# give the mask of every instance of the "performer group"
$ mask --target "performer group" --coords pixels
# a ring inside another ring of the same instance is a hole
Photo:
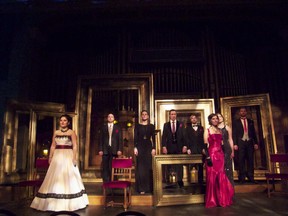
[[[162,154],[203,154],[203,164],[190,164],[189,169],[195,168],[198,172],[198,184],[206,184],[205,201],[205,207],[208,208],[220,206],[225,207],[233,204],[234,194],[234,186],[232,162],[234,157],[234,152],[238,151],[238,159],[239,173],[238,180],[241,185],[247,179],[252,183],[256,183],[254,179],[254,163],[253,165],[254,150],[258,150],[257,138],[253,120],[247,118],[247,109],[242,106],[239,110],[240,118],[234,121],[232,127],[228,126],[225,122],[221,113],[213,113],[208,116],[209,127],[204,128],[199,121],[196,113],[191,114],[189,124],[185,124],[177,119],[177,111],[173,109],[169,111],[169,121],[164,123],[162,132],[161,143]],[[60,117],[59,124],[60,128],[54,132],[52,142],[49,153],[49,167],[43,182],[31,204],[32,208],[43,211],[74,211],[85,208],[89,203],[86,191],[82,181],[77,162],[77,140],[75,132],[70,127],[71,121],[71,117],[65,114]],[[134,143],[135,167],[135,191],[142,195],[153,193],[152,158],[156,153],[155,136],[155,125],[150,122],[148,110],[142,110],[140,114],[140,121],[134,126]],[[113,113],[107,114],[107,120],[101,128],[100,135],[100,139],[97,153],[102,157],[102,176],[103,182],[111,181],[112,159],[116,157],[123,157],[122,131],[119,125],[115,123],[115,118]],[[176,186],[180,188],[187,186],[183,180],[183,165],[168,165],[165,170],[169,173],[174,172],[176,180]],[[206,170],[206,178],[204,183],[204,170]]]

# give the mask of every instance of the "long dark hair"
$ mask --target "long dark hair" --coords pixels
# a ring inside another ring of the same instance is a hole
[[[211,120],[215,115],[218,119],[218,115],[215,113],[211,113],[208,117],[208,119],[209,125],[213,125],[211,124]]]

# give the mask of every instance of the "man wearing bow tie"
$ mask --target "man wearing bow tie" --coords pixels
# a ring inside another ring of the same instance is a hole
[[[187,153],[190,154],[203,154],[204,147],[204,130],[202,126],[198,123],[198,119],[196,115],[195,114],[191,114],[190,118],[191,124],[191,126],[187,126],[187,128],[185,130],[185,146],[187,146]],[[198,171],[198,183],[201,184],[203,183],[203,164],[192,164],[192,166],[195,166]]]
[[[258,143],[253,120],[247,118],[247,110],[245,107],[241,107],[239,111],[239,114],[240,118],[234,121],[232,125],[232,129],[234,145],[234,150],[238,151],[238,160],[239,172],[238,174],[239,182],[244,184],[245,178],[247,176],[249,181],[253,183],[257,183],[254,180],[254,150],[258,149]],[[247,163],[247,174],[246,171],[246,161]]]

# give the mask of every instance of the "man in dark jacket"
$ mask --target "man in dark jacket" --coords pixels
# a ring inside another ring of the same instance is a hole
[[[162,150],[163,154],[180,154],[185,153],[187,152],[187,148],[184,144],[184,127],[183,123],[176,120],[177,115],[176,110],[170,110],[169,113],[169,118],[170,120],[164,124],[163,128],[162,141]],[[177,174],[177,179],[179,187],[183,187],[184,186],[183,181],[183,165],[176,165],[171,167]]]
[[[113,157],[116,157],[122,155],[123,145],[122,147],[121,128],[116,124],[114,124],[114,120],[115,120],[114,116],[111,112],[107,117],[107,124],[104,124],[101,131],[99,146],[99,155],[102,156],[102,174],[103,182],[106,182],[111,180],[112,165],[112,161]]]
[[[258,149],[258,143],[253,120],[247,118],[247,110],[245,107],[241,107],[239,111],[239,114],[240,118],[234,121],[232,126],[232,130],[234,145],[234,150],[238,150],[238,160],[239,172],[238,176],[239,180],[240,183],[244,183],[245,179],[246,175],[247,176],[249,181],[253,183],[257,183],[254,180],[254,150]],[[247,174],[246,171],[246,161],[247,159]]]
[[[191,125],[188,125],[185,130],[185,141],[187,148],[187,153],[190,154],[203,154],[204,148],[204,128],[199,124],[197,116],[194,114],[193,113],[190,117]],[[194,164],[191,166],[195,166],[198,171],[198,183],[202,184],[203,182],[203,163],[201,164]]]

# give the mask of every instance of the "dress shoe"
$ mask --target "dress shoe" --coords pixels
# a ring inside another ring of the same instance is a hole
[[[244,184],[245,182],[245,180],[239,180],[239,184]]]
[[[178,184],[181,189],[184,185],[183,181],[178,181]]]
[[[254,180],[249,180],[250,183],[254,184],[258,184],[258,182]]]

